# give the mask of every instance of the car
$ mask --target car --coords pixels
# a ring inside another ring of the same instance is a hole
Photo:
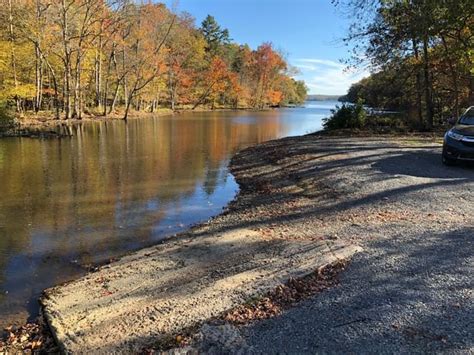
[[[457,120],[448,121],[454,125],[451,129],[447,131],[444,137],[442,156],[442,162],[446,165],[453,165],[458,161],[474,161],[474,106],[471,106]]]

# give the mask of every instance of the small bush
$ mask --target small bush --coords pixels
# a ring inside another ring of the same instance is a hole
[[[14,124],[14,117],[9,106],[7,101],[0,101],[0,130],[4,129],[8,129],[12,127]]]
[[[367,114],[365,110],[361,101],[358,101],[355,105],[347,104],[342,104],[341,108],[337,105],[335,110],[331,110],[332,116],[328,118],[324,119],[323,125],[325,130],[332,130],[352,128],[363,128],[365,125],[367,117]]]
[[[10,109],[7,101],[4,101],[0,100],[0,120],[5,120],[12,119],[11,111]]]

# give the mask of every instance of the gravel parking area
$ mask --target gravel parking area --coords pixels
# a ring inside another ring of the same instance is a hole
[[[301,234],[316,234],[353,242],[364,247],[364,252],[356,256],[342,276],[340,285],[303,302],[279,316],[252,324],[239,329],[250,353],[474,353],[473,277],[474,271],[473,225],[474,205],[474,168],[470,166],[445,167],[440,163],[441,146],[428,140],[408,138],[387,139],[383,138],[320,139],[314,136],[304,136],[277,141],[242,152],[265,157],[301,187],[319,186],[318,190],[305,190],[309,200],[305,209],[294,213],[294,223],[305,226]]]

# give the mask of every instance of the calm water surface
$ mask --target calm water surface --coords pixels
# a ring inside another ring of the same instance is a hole
[[[237,151],[249,145],[284,136],[304,134],[321,129],[321,119],[327,116],[336,102],[310,102],[304,108],[286,109],[258,113],[244,112],[188,113],[182,115],[124,121],[87,123],[74,127],[74,138],[43,140],[23,138],[0,139],[0,327],[13,322],[20,323],[36,315],[38,311],[37,299],[43,289],[79,276],[90,266],[157,242],[190,226],[219,213],[238,191],[238,186],[227,168],[230,157]]]

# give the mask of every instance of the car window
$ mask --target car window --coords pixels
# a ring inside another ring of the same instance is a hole
[[[474,108],[470,108],[461,116],[459,122],[460,124],[469,125],[474,125]]]

